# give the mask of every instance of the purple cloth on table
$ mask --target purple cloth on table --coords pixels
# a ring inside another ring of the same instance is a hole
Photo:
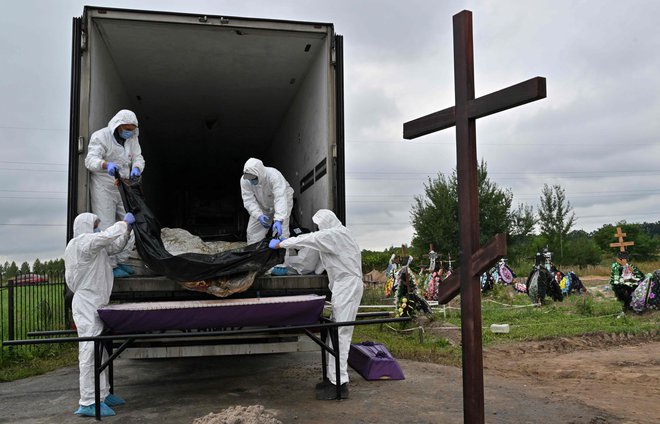
[[[316,295],[300,295],[296,296],[287,296],[241,299],[228,299],[185,301],[154,302],[112,304],[98,309],[99,316],[108,329],[116,333],[135,333],[151,331],[202,329],[216,328],[303,325],[317,323],[324,307],[325,297]]]
[[[380,343],[366,342],[358,344],[352,344],[349,351],[348,364],[359,373],[367,380],[380,380],[384,379],[399,380],[404,380],[404,374],[395,359],[384,345]]]

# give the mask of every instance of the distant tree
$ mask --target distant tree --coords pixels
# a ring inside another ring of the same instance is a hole
[[[7,269],[6,274],[6,275],[8,278],[16,276],[19,270],[18,267],[14,261],[13,260]]]
[[[61,259],[48,260],[42,264],[43,273],[52,274],[60,274],[64,273],[64,259],[60,258]]]
[[[30,266],[28,262],[26,261],[27,262],[23,262],[20,269],[21,274],[25,274],[30,273]]]
[[[640,224],[641,230],[651,237],[660,237],[660,221],[653,223],[649,223],[643,222],[645,223]]]
[[[61,273],[62,275],[65,271],[65,263],[63,258],[60,258],[56,260],[55,271],[57,273]]]
[[[642,224],[629,224],[625,221],[621,221],[614,225],[606,224],[592,233],[592,237],[603,252],[608,252],[614,260],[620,248],[610,247],[610,243],[619,242],[615,236],[617,226],[622,228],[622,232],[626,234],[624,241],[632,241],[636,244],[627,248],[633,261],[651,261],[658,258],[660,246],[660,238],[649,236],[643,229]]]
[[[436,179],[429,179],[425,187],[424,195],[416,196],[411,212],[411,219],[415,232],[412,243],[416,252],[427,252],[429,245],[433,243],[435,252],[457,252],[459,243],[458,205],[457,192],[459,186],[455,169],[449,179],[440,173]],[[484,243],[497,233],[508,233],[511,225],[510,209],[513,195],[510,190],[503,190],[488,178],[486,164],[483,160],[478,166],[477,173],[480,233],[481,237],[480,243]]]
[[[365,274],[369,272],[374,269],[376,270],[383,271],[387,268],[388,263],[392,253],[388,251],[390,249],[387,249],[381,252],[366,250],[362,250],[361,254],[362,262],[362,272]]]
[[[573,226],[575,222],[575,214],[570,204],[566,199],[565,190],[559,185],[549,186],[545,183],[541,193],[539,209],[538,207],[539,222],[541,234],[546,236],[552,249],[559,251],[559,258],[563,257],[563,242]]]
[[[37,274],[41,274],[44,273],[44,267],[40,260],[37,257],[33,263],[32,267],[32,271]]]
[[[603,253],[596,242],[583,230],[576,230],[567,235],[564,245],[564,252],[563,263],[567,265],[575,265],[579,267],[584,267],[588,265],[596,265],[600,263]]]
[[[525,237],[533,234],[536,223],[536,219],[533,211],[533,207],[522,203],[518,205],[516,210],[512,211],[511,216],[511,224],[510,235],[513,237]]]
[[[425,185],[425,195],[417,196],[411,212],[411,219],[415,232],[412,243],[417,252],[427,251],[429,244],[434,244],[436,251],[456,251],[458,246],[458,222],[457,187],[454,177],[448,178],[440,173],[436,179],[429,179]]]

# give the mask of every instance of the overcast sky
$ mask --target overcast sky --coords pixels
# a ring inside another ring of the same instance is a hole
[[[3,2],[0,24],[0,261],[31,262],[62,257],[65,245],[71,38],[71,18],[81,16],[85,3],[109,7],[293,20],[333,22],[337,33],[344,36],[347,191],[347,222],[362,248],[378,250],[412,241],[410,214],[413,197],[422,193],[428,177],[451,173],[456,164],[455,133],[452,128],[408,142],[402,139],[402,123],[453,105],[453,67],[452,16],[465,9],[473,11],[476,96],[481,96],[537,76],[547,77],[547,98],[477,121],[477,156],[486,160],[491,178],[502,188],[512,189],[515,207],[520,202],[537,207],[543,183],[562,185],[577,216],[576,229],[592,230],[615,222],[657,222],[660,218],[660,142],[660,0],[558,0],[438,1],[434,0],[234,1],[124,1],[24,0]]]

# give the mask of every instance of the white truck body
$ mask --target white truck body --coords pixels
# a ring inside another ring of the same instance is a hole
[[[248,216],[242,203],[239,181],[245,161],[252,156],[281,171],[294,190],[294,217],[302,227],[313,228],[312,215],[320,208],[332,209],[343,222],[345,215],[342,37],[335,34],[333,24],[120,9],[86,6],[82,16],[73,20],[67,240],[71,239],[73,219],[81,212],[90,211],[89,174],[84,164],[91,133],[108,125],[109,120],[121,109],[131,109],[138,115],[141,146],[146,166],[141,180],[147,203],[163,227],[182,228],[207,240],[244,240]],[[135,357],[147,357],[234,353],[259,353],[301,350],[303,343],[293,347],[290,335],[281,343],[258,344],[241,342],[232,346],[195,347],[150,349],[135,353]],[[138,298],[179,296],[181,289],[164,277],[115,280],[115,291]],[[256,290],[268,291],[270,287],[283,294],[328,291],[325,275],[300,278],[257,279]]]
[[[72,221],[78,213],[91,210],[89,191],[89,174],[83,165],[92,132],[104,127],[120,108],[136,111],[140,125],[140,142],[146,162],[143,178],[143,187],[148,204],[164,227],[183,228],[204,238],[236,240],[244,236],[248,216],[243,207],[239,185],[243,165],[248,158],[255,157],[280,170],[294,189],[295,206],[293,214],[303,227],[312,228],[311,215],[320,208],[333,209],[343,222],[345,216],[342,42],[331,24],[114,9],[86,6],[82,17],[74,18],[71,103],[68,238],[72,236]]]

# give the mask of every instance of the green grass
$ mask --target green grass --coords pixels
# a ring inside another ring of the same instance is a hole
[[[421,330],[418,326],[413,324],[403,325],[398,324],[389,326],[368,325],[356,326],[353,335],[353,342],[358,343],[365,341],[382,342],[396,358],[459,366],[461,359],[461,352],[460,347],[453,346],[445,337],[432,336]]]
[[[14,339],[24,339],[29,331],[56,330],[64,329],[64,286],[60,284],[41,284],[28,286],[19,286],[14,289],[14,303],[15,307],[14,316],[16,320]],[[2,324],[2,335],[4,339],[8,339],[8,290],[4,288],[0,294],[2,301],[0,305]]]
[[[587,295],[573,295],[560,302],[549,300],[541,307],[531,307],[528,296],[513,293],[510,287],[496,286],[494,290],[482,296],[483,346],[562,337],[573,337],[603,334],[650,335],[657,338],[660,328],[660,311],[651,311],[640,315],[629,312],[623,314],[620,302],[594,289],[606,284],[607,278],[592,282],[585,282],[590,289]],[[441,312],[404,324],[364,325],[354,327],[353,342],[371,341],[384,343],[396,358],[457,366],[461,363],[461,348],[459,344],[450,342],[448,335],[460,336],[460,329],[447,330],[448,327],[460,327],[461,319],[458,298],[450,303],[446,319]],[[44,373],[77,362],[77,345],[53,346],[48,345],[25,351],[3,349],[0,353],[0,382],[14,380]],[[393,300],[384,298],[382,286],[367,288],[362,304],[387,305],[384,310],[393,311]],[[491,324],[510,324],[510,332],[505,334],[494,334],[489,329]]]
[[[16,321],[14,339],[26,339],[29,331],[58,330],[64,329],[64,301],[63,284],[42,284],[29,286],[19,286],[15,288],[15,309],[14,314]],[[44,373],[77,362],[77,344],[75,345],[39,345],[6,347],[0,348],[0,382],[10,381]],[[3,288],[0,293],[1,331],[2,339],[6,340],[9,336],[8,325],[8,290]]]
[[[0,351],[0,382],[7,382],[42,374],[55,370],[62,367],[76,364],[78,357],[78,345],[69,343],[60,345],[48,345],[38,346],[30,350],[9,348],[5,348]]]
[[[496,286],[494,290],[482,296],[482,337],[484,347],[497,343],[510,343],[564,337],[575,337],[602,334],[625,334],[629,336],[657,336],[660,332],[660,311],[651,311],[640,315],[629,312],[622,314],[622,307],[620,302],[595,290],[586,295],[572,295],[560,302],[549,300],[541,307],[532,307],[526,295],[515,294],[510,287]],[[442,313],[436,311],[430,319],[419,319],[404,326],[355,326],[353,342],[358,343],[366,340],[384,343],[396,358],[424,361],[455,366],[460,365],[461,347],[457,344],[451,344],[444,336],[435,334],[434,327],[461,327],[461,316],[458,300],[454,299],[451,303],[445,320]],[[511,332],[503,334],[490,332],[490,324],[509,324]],[[444,331],[455,331],[460,337],[460,329]]]

